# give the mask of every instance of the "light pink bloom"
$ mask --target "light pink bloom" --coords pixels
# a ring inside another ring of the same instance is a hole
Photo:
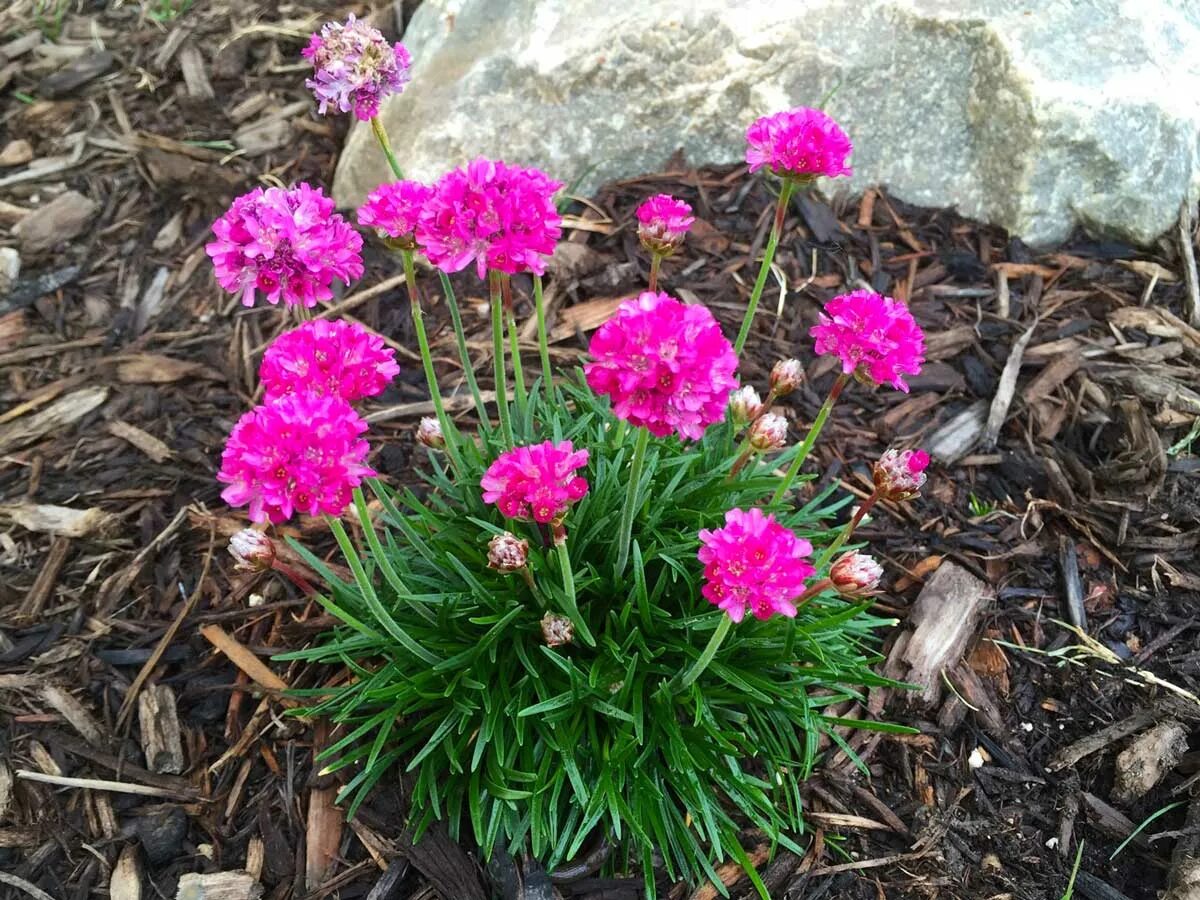
[[[638,235],[642,244],[650,253],[668,257],[682,245],[685,235],[695,220],[690,205],[667,194],[658,194],[644,201],[636,210],[636,216],[639,222]]]
[[[586,380],[593,391],[610,397],[615,415],[660,437],[675,433],[682,438],[699,439],[708,425],[721,421],[736,380],[733,374],[738,364],[737,356],[711,312],[700,304],[685,304],[663,293],[643,292],[638,298],[625,301],[614,315],[596,331],[588,348],[593,360],[585,365]]]
[[[360,226],[373,228],[383,236],[391,238],[408,250],[416,247],[415,232],[422,209],[433,193],[433,188],[416,181],[406,180],[381,184],[369,194],[367,199],[357,211],[357,218]]]
[[[529,542],[507,531],[491,538],[488,545],[488,567],[503,573],[511,573],[520,571],[526,567],[528,562]]]
[[[870,594],[876,590],[883,575],[883,568],[872,556],[856,551],[851,551],[840,556],[831,567],[829,577],[834,586],[844,597],[860,597]]]
[[[789,395],[802,385],[805,373],[802,365],[798,359],[790,358],[777,361],[774,365],[770,374],[770,387],[777,398]]]
[[[843,372],[877,385],[887,383],[904,392],[909,390],[903,375],[918,375],[924,360],[925,347],[923,333],[905,303],[865,290],[859,290],[833,298],[827,303],[819,317],[821,323],[809,329],[817,354],[834,354],[841,360]]]
[[[763,403],[756,389],[752,386],[747,385],[739,388],[731,393],[729,403],[730,416],[737,425],[743,425],[758,418],[763,413]]]
[[[709,601],[727,612],[734,622],[740,622],[748,609],[757,619],[767,619],[776,613],[790,617],[797,615],[794,600],[804,591],[804,581],[815,571],[807,558],[812,552],[811,544],[777,522],[773,516],[753,507],[748,511],[733,509],[726,513],[724,527],[714,530],[700,530],[699,535],[702,544],[697,557],[705,566],[702,593]]]
[[[443,449],[446,445],[445,437],[438,419],[431,417],[421,417],[416,432],[416,441],[427,448],[437,450]]]
[[[213,262],[216,278],[224,289],[240,296],[244,306],[253,306],[258,291],[263,293],[269,303],[314,307],[318,301],[331,299],[330,283],[336,278],[347,284],[362,275],[361,236],[335,211],[334,201],[324,196],[321,190],[301,183],[292,189],[258,188],[237,198],[228,211],[211,226],[217,238],[204,247]]]
[[[330,106],[341,113],[353,111],[358,119],[365,121],[377,114],[381,102],[387,95],[400,93],[410,79],[411,56],[401,43],[389,45],[381,32],[351,14],[345,23],[326,23],[319,33],[314,33],[302,54],[314,67],[313,77],[305,82],[319,102],[319,113],[324,115]]]
[[[545,273],[545,258],[552,254],[561,233],[561,219],[552,197],[563,185],[541,171],[480,158],[441,177],[434,186],[432,196],[424,203],[415,237],[431,263],[447,273],[460,271],[474,260],[479,278],[484,278],[488,269],[511,274],[524,271],[539,275]]]
[[[787,421],[784,416],[768,412],[753,421],[748,432],[748,442],[755,451],[766,452],[782,448],[786,444],[787,436]]]
[[[574,638],[574,626],[569,618],[548,611],[541,620],[541,627],[544,640],[549,647],[558,647],[572,642]]]
[[[852,143],[840,126],[823,111],[803,106],[757,119],[746,131],[747,146],[746,159],[751,173],[765,166],[776,175],[808,180],[818,176],[832,177],[853,174],[847,159],[852,150]]]
[[[282,334],[270,344],[264,354],[259,373],[267,401],[281,395],[307,393],[336,396],[350,403],[382,393],[399,371],[393,350],[384,345],[382,338],[358,324],[339,320],[314,319]]]
[[[339,397],[304,393],[282,396],[245,413],[234,427],[222,455],[222,464],[217,480],[228,485],[220,496],[232,506],[249,505],[249,518],[255,522],[283,522],[295,513],[339,515],[351,501],[352,490],[375,472],[364,463],[369,449],[367,441],[359,437],[369,426]]]
[[[924,450],[901,450],[888,449],[873,466],[873,480],[877,491],[881,498],[896,501],[907,500],[917,495],[927,478],[925,471],[931,459]]]
[[[570,507],[587,493],[588,483],[583,477],[573,474],[587,463],[589,454],[586,449],[576,451],[570,441],[558,443],[546,441],[537,445],[517,447],[502,454],[492,463],[481,480],[483,502],[495,504],[503,515],[509,518],[534,521],[544,524],[560,519]]]
[[[235,533],[230,539],[228,549],[235,562],[235,568],[246,571],[264,571],[271,568],[277,555],[272,539],[260,530],[245,528]]]

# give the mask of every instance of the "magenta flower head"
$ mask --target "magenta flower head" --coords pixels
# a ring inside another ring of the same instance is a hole
[[[829,576],[830,580],[839,593],[847,597],[861,597],[869,595],[876,590],[883,575],[883,568],[872,556],[852,550],[840,556],[831,567]]]
[[[611,397],[614,415],[661,437],[674,433],[685,439],[699,439],[707,426],[723,419],[730,394],[736,385],[737,356],[708,308],[698,304],[685,304],[663,293],[643,292],[638,298],[624,301],[613,316],[595,332],[588,347],[593,360],[585,365],[586,380],[594,392]]]
[[[376,115],[382,100],[389,95],[400,93],[410,79],[411,56],[401,43],[390,45],[379,31],[351,14],[345,23],[326,23],[319,33],[314,33],[302,54],[314,67],[313,77],[305,81],[319,103],[319,111],[323,116],[330,107],[341,113],[353,112],[359,120],[367,121]]]
[[[547,441],[537,445],[517,447],[502,454],[493,462],[481,479],[484,502],[495,504],[502,514],[508,518],[533,521],[544,524],[560,520],[572,505],[587,493],[589,483],[575,471],[586,465],[589,455],[587,450],[575,450],[571,441],[557,443]]]
[[[308,393],[281,396],[244,414],[235,426],[223,451],[221,468],[216,480],[228,485],[220,496],[232,506],[249,505],[249,518],[255,522],[283,522],[295,513],[339,515],[349,504],[353,488],[375,472],[365,464],[369,443],[360,437],[368,425],[340,397]]]
[[[746,131],[747,147],[745,158],[751,173],[765,166],[776,175],[808,182],[819,176],[833,177],[853,174],[847,160],[852,150],[852,143],[840,126],[823,111],[806,107],[799,107],[757,119]]]
[[[636,210],[636,216],[639,222],[638,235],[642,245],[648,252],[661,256],[670,256],[682,245],[685,235],[695,220],[690,205],[667,194],[658,194],[644,201]]]
[[[430,262],[446,273],[460,271],[474,260],[480,279],[489,269],[510,274],[526,271],[540,276],[545,270],[545,258],[552,254],[561,233],[561,219],[552,197],[563,185],[538,170],[480,158],[463,167],[450,172],[438,180],[421,213],[416,238]]]
[[[396,248],[414,250],[417,246],[415,232],[422,209],[433,193],[433,188],[416,181],[387,182],[374,189],[356,213],[360,226],[374,228],[381,237],[387,237]]]
[[[873,466],[873,481],[877,492],[882,499],[897,501],[907,500],[917,495],[927,479],[925,472],[931,459],[924,450],[901,450],[888,449]]]
[[[924,360],[925,347],[923,334],[905,303],[865,290],[859,290],[832,298],[819,316],[820,323],[810,329],[817,354],[835,354],[841,361],[843,372],[873,385],[888,383],[906,393],[909,389],[903,375],[918,375]]]
[[[811,544],[777,522],[773,516],[753,507],[748,511],[733,509],[726,513],[724,527],[714,530],[701,530],[698,558],[705,566],[702,593],[710,602],[726,611],[734,622],[740,622],[748,609],[757,619],[767,619],[776,613],[789,617],[797,615],[794,600],[804,591],[804,581],[815,571],[807,558],[812,552]]]
[[[311,307],[333,296],[329,286],[336,277],[346,284],[362,275],[361,236],[335,211],[334,201],[324,196],[321,190],[301,183],[292,189],[258,188],[236,199],[228,211],[211,226],[217,238],[204,247],[213,262],[216,278],[224,289],[240,296],[244,306],[253,306],[258,291],[262,291],[269,303]]]
[[[356,323],[315,319],[280,335],[268,347],[264,354],[259,373],[267,401],[283,395],[306,393],[339,397],[349,403],[382,393],[399,371],[393,350],[384,345],[382,338]]]

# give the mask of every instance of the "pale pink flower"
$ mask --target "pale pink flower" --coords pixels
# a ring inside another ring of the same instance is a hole
[[[319,33],[314,33],[302,54],[314,67],[313,77],[305,82],[319,102],[319,114],[325,114],[330,107],[341,113],[353,112],[359,120],[367,121],[376,115],[382,100],[389,95],[400,93],[410,79],[411,56],[401,43],[389,45],[380,31],[351,14],[345,23],[326,22]]]
[[[495,504],[502,514],[508,518],[534,521],[545,524],[561,519],[572,504],[582,498],[588,490],[588,481],[574,473],[587,464],[589,454],[586,449],[576,451],[571,441],[560,442],[546,441],[537,445],[517,447],[501,454],[490,466],[481,480],[483,502]]]
[[[881,498],[896,501],[908,500],[917,495],[927,479],[925,472],[931,459],[924,450],[904,450],[888,449],[873,466],[873,479],[877,493]]]
[[[488,567],[503,573],[510,573],[517,572],[525,568],[528,562],[529,542],[507,531],[491,538],[488,545]]]
[[[763,413],[763,403],[756,389],[752,386],[747,385],[739,388],[731,393],[729,403],[730,416],[736,425],[743,425],[758,418]]]
[[[423,206],[433,194],[433,188],[416,181],[406,180],[381,184],[369,194],[367,199],[357,211],[357,218],[360,226],[374,228],[380,235],[390,238],[404,249],[413,249],[417,247],[415,232]]]
[[[574,636],[574,626],[569,618],[548,611],[542,618],[540,623],[544,640],[549,647],[557,647],[573,642]]]
[[[840,556],[831,567],[829,577],[834,586],[844,597],[860,597],[868,595],[876,590],[883,575],[883,568],[871,555],[852,550]]]
[[[283,522],[295,513],[339,515],[351,501],[352,490],[375,473],[365,462],[369,446],[360,436],[368,426],[341,397],[306,393],[281,396],[244,414],[233,429],[222,455],[222,464],[217,480],[228,485],[220,496],[232,506],[249,505],[249,518],[255,522]]]
[[[875,385],[887,383],[904,392],[910,390],[903,376],[918,374],[924,361],[925,346],[923,332],[904,303],[864,289],[832,298],[819,316],[820,323],[810,329],[817,354],[833,354],[840,359],[843,371]]]
[[[246,571],[264,571],[271,568],[275,560],[276,552],[274,544],[270,537],[261,531],[246,527],[232,535],[228,545],[229,554],[235,559],[235,568]]]
[[[252,307],[260,290],[268,302],[311,307],[332,297],[330,286],[335,277],[346,284],[362,275],[361,237],[335,210],[334,201],[324,196],[321,190],[301,183],[292,189],[258,188],[237,198],[228,211],[211,226],[217,238],[204,247],[213,262],[216,278],[224,289],[240,296],[243,305]]]
[[[786,444],[787,434],[787,421],[784,416],[768,412],[755,419],[749,429],[747,438],[750,445],[755,451],[766,452],[782,448]]]
[[[336,396],[350,403],[382,393],[399,371],[394,351],[383,343],[382,338],[358,324],[340,320],[314,319],[282,334],[270,344],[264,354],[259,373],[267,401],[281,395],[307,393]]]
[[[643,247],[653,254],[668,256],[672,254],[682,245],[685,235],[695,220],[690,205],[667,194],[658,194],[644,201],[636,210],[636,216],[639,222],[638,234]]]
[[[770,374],[770,387],[777,398],[789,395],[802,385],[805,373],[802,365],[798,359],[790,358],[777,361],[774,365]]]
[[[480,158],[441,177],[434,186],[432,196],[424,203],[415,237],[431,263],[447,273],[459,271],[474,260],[479,277],[484,278],[488,269],[510,274],[521,272],[543,275],[547,256],[551,255],[561,234],[561,219],[552,197],[563,185],[541,171]]]
[[[840,126],[823,111],[804,106],[756,119],[747,130],[746,161],[751,172],[765,166],[776,175],[806,180],[819,176],[833,177],[853,174],[847,160],[852,150],[852,143]]]
[[[748,609],[757,619],[769,619],[774,613],[794,618],[797,610],[794,601],[804,591],[804,581],[815,572],[807,558],[812,552],[812,545],[757,508],[748,510],[732,509],[726,513],[724,527],[713,530],[700,530],[699,537],[702,545],[697,556],[705,566],[702,593],[709,601],[727,612],[734,622],[740,622]]]
[[[588,347],[593,360],[585,365],[586,380],[593,391],[610,397],[615,415],[660,437],[673,433],[687,439],[699,439],[707,426],[723,419],[731,392],[736,385],[737,356],[711,312],[700,304],[685,304],[663,293],[643,292],[638,298],[625,301],[614,315],[595,332]]]
[[[446,440],[439,421],[433,417],[421,417],[416,432],[416,441],[429,449],[440,450],[446,446]]]

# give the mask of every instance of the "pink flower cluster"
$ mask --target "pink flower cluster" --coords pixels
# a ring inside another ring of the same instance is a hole
[[[223,453],[217,480],[228,485],[220,496],[232,506],[249,505],[248,515],[253,522],[283,522],[296,513],[339,515],[350,502],[352,490],[375,472],[365,464],[369,443],[359,437],[368,426],[341,397],[307,393],[281,396],[244,414],[233,429]]]
[[[362,275],[361,236],[335,211],[335,204],[318,189],[301,183],[292,189],[258,188],[237,198],[228,211],[212,225],[216,239],[206,245],[206,252],[213,262],[217,280],[225,290],[240,295],[243,305],[252,306],[260,290],[268,302],[311,307],[333,296],[329,286],[336,277],[347,284]]]
[[[699,439],[707,426],[723,419],[729,397],[737,383],[734,374],[738,364],[737,356],[711,312],[702,305],[683,303],[663,293],[644,292],[637,298],[623,302],[615,315],[595,332],[588,347],[593,360],[585,365],[586,380],[594,392],[611,397],[614,415],[661,437],[673,433],[687,439]]]
[[[638,234],[641,243],[649,252],[662,256],[670,255],[682,245],[685,235],[695,220],[690,205],[667,194],[658,194],[644,201],[636,210],[636,216],[639,222]]]
[[[918,375],[924,360],[924,336],[906,305],[890,297],[881,296],[865,289],[832,298],[825,306],[819,324],[810,329],[817,354],[833,354],[840,358],[843,372],[877,384],[887,383],[904,392],[909,391],[903,375]]]
[[[382,393],[399,371],[393,350],[385,346],[382,339],[356,323],[315,319],[280,335],[266,350],[260,368],[259,376],[268,402],[279,396],[309,392],[338,397],[349,403]]]
[[[416,238],[431,263],[447,273],[459,271],[474,260],[479,277],[484,278],[488,269],[510,274],[526,271],[539,275],[545,272],[545,257],[551,255],[561,234],[561,219],[552,197],[563,185],[540,171],[481,158],[441,176],[421,211]]]
[[[588,482],[574,473],[587,464],[589,454],[587,450],[575,450],[571,441],[560,442],[546,441],[537,445],[517,447],[502,454],[493,462],[481,479],[483,502],[495,504],[504,516],[514,519],[533,520],[544,525],[560,519],[570,507],[587,493]]]
[[[804,591],[804,581],[815,572],[807,558],[812,552],[811,544],[777,522],[773,516],[753,507],[748,511],[733,509],[726,513],[724,527],[714,530],[701,530],[698,558],[704,565],[705,582],[701,592],[710,602],[724,610],[734,622],[740,622],[748,609],[758,619],[769,619],[774,613],[794,618],[797,610],[794,601]]]
[[[807,180],[817,176],[833,177],[853,174],[847,159],[852,150],[852,143],[840,126],[823,111],[806,107],[800,107],[760,118],[751,124],[746,133],[747,144],[746,157],[751,173],[765,166],[776,175]]]
[[[930,462],[930,458],[924,450],[904,450],[888,449],[873,466],[873,481],[877,492],[881,498],[896,501],[911,499],[919,492],[927,478],[925,471]]]
[[[416,181],[407,180],[396,182],[384,183],[371,192],[367,199],[357,212],[359,225],[376,229],[380,233],[398,241],[402,247],[414,250],[416,246],[415,233],[422,209],[433,193],[433,188]]]
[[[308,45],[301,54],[313,64],[314,76],[305,83],[319,102],[319,112],[324,115],[330,106],[342,113],[353,111],[357,118],[365,121],[377,114],[381,102],[387,95],[400,93],[408,82],[411,57],[401,43],[390,45],[378,30],[351,14],[344,24],[331,22],[324,25],[319,33],[312,34]]]

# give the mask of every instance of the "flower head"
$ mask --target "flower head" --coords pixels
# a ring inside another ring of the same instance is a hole
[[[393,350],[385,346],[382,339],[359,324],[338,320],[314,319],[278,336],[265,351],[259,373],[268,401],[282,395],[306,393],[339,397],[349,403],[382,393],[399,371]]]
[[[382,236],[390,238],[398,248],[413,250],[417,247],[415,232],[422,209],[433,193],[433,188],[416,181],[406,180],[381,184],[369,194],[367,199],[357,211],[357,218],[360,226],[373,228]]]
[[[858,290],[829,300],[820,316],[820,323],[809,330],[817,353],[835,355],[840,358],[843,372],[877,385],[887,383],[906,393],[909,388],[903,376],[918,374],[924,361],[925,346],[923,333],[905,303],[865,290]]]
[[[661,437],[676,432],[681,438],[699,439],[707,426],[722,419],[736,380],[733,375],[739,360],[710,310],[699,304],[685,304],[663,293],[644,292],[637,298],[623,302],[615,315],[600,327],[592,337],[589,348],[593,360],[585,365],[586,380],[593,391],[611,397],[614,415]]]
[[[748,432],[748,442],[755,451],[764,452],[780,449],[786,444],[787,436],[787,421],[784,416],[774,413],[765,413],[753,421]]]
[[[342,113],[353,111],[358,119],[365,121],[376,115],[382,100],[389,95],[400,93],[410,79],[411,56],[401,43],[389,45],[381,32],[351,14],[345,23],[326,22],[319,33],[314,33],[302,54],[314,67],[313,77],[305,81],[319,103],[319,112],[323,115],[330,106]]]
[[[803,382],[804,372],[801,362],[797,359],[790,358],[777,361],[774,365],[770,374],[770,386],[776,397],[786,396],[798,389]]]
[[[569,618],[548,611],[540,621],[543,637],[547,645],[551,647],[558,647],[572,642],[574,638],[574,626]]]
[[[637,208],[636,215],[639,222],[638,235],[643,247],[653,254],[668,256],[674,253],[682,244],[686,233],[695,220],[690,205],[667,194],[658,194],[646,200]]]
[[[731,393],[729,401],[730,414],[735,424],[741,426],[759,417],[763,411],[763,403],[756,389],[752,386],[747,385],[739,388]]]
[[[438,419],[431,417],[423,417],[419,422],[416,432],[416,441],[429,449],[439,450],[444,448],[446,444],[445,437]]]
[[[233,429],[222,455],[222,464],[217,480],[228,485],[220,496],[232,506],[249,505],[249,518],[255,522],[282,522],[298,511],[310,515],[324,514],[339,515],[350,502],[352,489],[375,472],[364,464],[369,446],[360,436],[368,426],[342,398],[334,396],[302,393],[283,395],[244,414]]]
[[[840,556],[831,567],[829,577],[834,586],[844,597],[860,597],[868,595],[876,590],[883,575],[883,568],[872,556],[852,550]]]
[[[484,502],[495,504],[503,515],[509,518],[535,521],[544,524],[560,519],[572,505],[586,494],[589,484],[583,477],[575,475],[575,471],[586,465],[589,454],[587,450],[575,450],[571,441],[557,443],[547,441],[537,445],[517,447],[502,454],[492,463],[481,480]]]
[[[216,277],[223,289],[240,295],[244,306],[253,306],[258,291],[262,291],[269,303],[314,307],[318,301],[331,299],[330,285],[335,277],[347,284],[362,275],[361,236],[335,211],[334,201],[324,196],[321,190],[301,183],[292,189],[258,188],[237,198],[228,211],[211,226],[217,239],[205,245],[206,254],[213,260]]]
[[[459,271],[474,261],[480,278],[490,269],[510,274],[527,271],[541,276],[545,270],[545,257],[551,255],[561,234],[561,217],[553,203],[553,194],[563,186],[541,171],[480,158],[439,178],[421,212],[416,237],[430,262],[447,273]]]
[[[700,530],[699,535],[702,544],[697,557],[705,566],[702,593],[709,601],[726,611],[735,622],[740,622],[748,609],[756,618],[767,619],[776,613],[791,617],[796,615],[794,599],[804,591],[804,580],[815,571],[807,558],[812,552],[811,544],[777,522],[773,516],[753,507],[748,511],[733,509],[726,513],[724,527],[714,530]]]
[[[231,536],[228,546],[229,552],[234,559],[236,569],[247,571],[264,571],[271,568],[275,560],[276,552],[273,541],[264,532],[250,528],[245,528]]]
[[[510,573],[517,572],[525,568],[528,562],[529,542],[507,531],[491,538],[488,545],[488,567],[503,573]]]
[[[806,180],[819,176],[833,177],[853,174],[847,160],[852,150],[852,143],[840,126],[823,111],[803,106],[757,119],[746,131],[747,147],[745,159],[752,173],[765,165],[776,175]]]
[[[926,480],[925,471],[931,459],[924,450],[901,450],[888,449],[873,466],[873,480],[877,491],[881,498],[896,501],[908,500],[917,495]]]

